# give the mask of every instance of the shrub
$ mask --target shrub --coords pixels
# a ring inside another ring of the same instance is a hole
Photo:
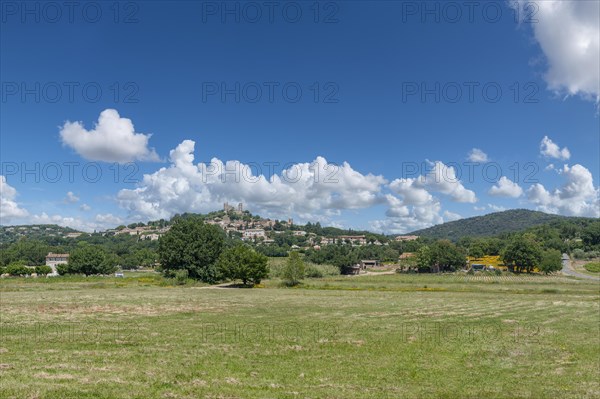
[[[600,262],[592,262],[587,264],[583,267],[588,271],[594,273],[600,273]]]
[[[181,270],[176,270],[174,273],[174,279],[176,284],[179,285],[184,285],[187,283],[188,277],[188,270],[183,269]]]
[[[578,248],[574,250],[572,254],[575,259],[583,259],[585,256],[585,251],[581,249]]]
[[[52,269],[50,266],[42,265],[40,266],[36,266],[35,268],[35,272],[38,276],[42,275],[45,276],[51,273],[52,273]]]
[[[30,275],[33,271],[33,269],[31,269],[26,266],[21,262],[13,262],[6,267],[6,273],[10,274],[12,276],[21,276]]]
[[[305,276],[309,278],[320,278],[328,276],[336,276],[340,274],[340,269],[332,265],[320,265],[308,263],[305,268]]]
[[[56,270],[59,275],[64,275],[69,273],[69,268],[68,264],[60,264],[56,265]]]

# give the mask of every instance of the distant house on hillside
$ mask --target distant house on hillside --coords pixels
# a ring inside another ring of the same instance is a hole
[[[265,232],[263,229],[248,229],[243,232],[243,238],[244,240],[258,238],[264,238],[266,237]]]
[[[67,264],[69,259],[69,254],[59,254],[50,252],[46,257],[46,265],[50,267],[52,269],[52,273],[48,275],[51,276],[57,276],[58,274],[56,267],[58,265],[63,264]]]
[[[413,241],[418,239],[419,237],[420,236],[412,235],[406,235],[404,236],[398,236],[394,239],[397,241],[403,242],[404,241]]]
[[[337,238],[343,242],[349,242],[352,244],[359,245],[363,245],[367,243],[366,237],[363,235],[355,236],[340,236]]]

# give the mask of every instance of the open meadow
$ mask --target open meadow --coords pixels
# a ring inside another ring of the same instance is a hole
[[[600,295],[598,282],[562,277],[494,275],[416,275],[340,276],[306,280],[300,288],[282,288],[277,280],[265,281],[261,288],[248,289],[207,287],[202,285],[166,286],[158,275],[139,274],[124,278],[92,277],[41,279],[9,278],[0,280],[0,398],[14,398],[361,398],[600,398]]]

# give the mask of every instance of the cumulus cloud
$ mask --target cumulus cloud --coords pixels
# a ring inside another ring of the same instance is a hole
[[[122,118],[115,109],[107,109],[102,111],[93,130],[86,130],[81,122],[73,122],[67,121],[60,130],[60,136],[63,144],[72,148],[83,158],[93,161],[115,162],[124,163],[137,160],[142,161],[158,161],[159,158],[154,149],[148,148],[149,134],[136,133],[132,121],[126,118]]]
[[[87,232],[100,231],[115,227],[118,225],[123,224],[123,220],[119,217],[111,214],[98,214],[92,219],[85,219],[77,217],[66,216],[58,215],[59,214],[52,215],[42,212],[41,214],[37,214],[32,216],[29,221],[32,224],[56,224],[65,227],[69,227],[81,231]]]
[[[388,182],[381,176],[364,175],[356,171],[346,162],[339,166],[331,164],[323,157],[317,157],[313,162],[296,164],[268,179],[262,174],[255,174],[255,166],[242,164],[238,161],[222,161],[213,157],[210,163],[194,164],[195,141],[185,140],[170,152],[170,167],[164,167],[153,173],[144,175],[142,182],[134,189],[122,189],[117,196],[120,206],[128,210],[130,214],[140,218],[166,218],[180,212],[207,212],[221,207],[224,202],[244,202],[256,212],[269,215],[286,217],[294,213],[302,217],[320,215],[341,210],[365,208],[384,201],[381,191],[382,186]]]
[[[562,148],[562,149],[547,136],[544,136],[540,144],[540,152],[544,157],[549,158],[553,158],[561,160],[568,160],[571,156],[570,152],[567,147]]]
[[[91,207],[87,204],[83,204],[80,206],[80,210],[86,212],[91,210]]]
[[[400,199],[393,195],[389,194],[385,196],[388,207],[386,214],[387,219],[370,221],[370,226],[374,231],[383,232],[389,234],[400,234],[409,232],[445,222],[444,218],[440,215],[441,205],[437,199],[431,197],[430,201],[416,205],[407,205]]]
[[[73,192],[69,191],[69,193],[68,191],[64,200],[65,203],[73,204],[78,202],[80,198],[76,196]]]
[[[492,204],[488,204],[488,207],[491,211],[495,212],[499,212],[506,211],[506,209],[505,207]]]
[[[476,148],[473,148],[470,152],[468,156],[468,160],[472,162],[485,163],[489,161],[488,155],[480,149]]]
[[[17,195],[17,190],[8,184],[4,175],[0,175],[0,224],[4,224],[8,223],[12,220],[18,218],[26,217],[28,214],[27,210],[21,208],[15,200]]]
[[[516,198],[520,197],[523,193],[523,189],[516,183],[504,176],[502,176],[499,180],[496,185],[492,186],[488,192],[490,195],[494,196],[505,197]]]
[[[568,1],[556,0],[535,2],[537,12],[532,16],[536,21],[531,24],[535,37],[546,57],[548,65],[544,78],[548,84],[549,89],[562,94],[577,95],[597,101],[600,97],[600,26],[598,22],[598,16],[600,12],[600,1]],[[518,7],[522,15],[531,15],[532,9],[524,9],[531,6],[531,2],[522,0],[517,2],[510,2]]]
[[[370,222],[372,228],[378,231],[395,234],[408,232],[461,218],[458,214],[446,211],[441,215],[441,205],[439,199],[433,196],[432,193],[439,193],[449,196],[452,201],[459,202],[475,203],[477,199],[474,192],[465,188],[457,177],[454,168],[448,166],[438,161],[430,164],[431,170],[427,173],[416,178],[400,178],[393,181],[389,184],[389,189],[394,193],[385,195],[388,208],[386,212],[387,220],[377,220]]]
[[[458,202],[475,203],[477,199],[474,192],[465,188],[461,182],[457,177],[454,168],[446,165],[439,161],[432,163],[432,169],[426,174],[416,178],[396,179],[390,185],[390,189],[398,194],[402,195],[406,203],[411,204],[417,204],[431,201],[431,196],[430,192],[438,192],[449,196],[453,201]]]
[[[460,214],[452,212],[446,210],[443,214],[444,220],[445,222],[454,221],[458,220],[463,218]]]
[[[551,192],[539,183],[532,185],[527,191],[527,197],[533,204],[537,205],[537,209],[545,212],[576,216],[583,216],[600,217],[600,190],[594,187],[592,174],[588,169],[578,164],[576,164],[571,167],[565,164],[560,174],[566,179],[565,185]]]

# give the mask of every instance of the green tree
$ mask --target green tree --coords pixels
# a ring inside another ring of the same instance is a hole
[[[581,237],[587,249],[591,249],[594,247],[600,246],[600,222],[594,222],[585,228],[582,232]]]
[[[466,262],[466,258],[463,252],[451,242],[448,240],[439,240],[432,246],[433,258],[433,262],[439,269],[439,271],[450,271],[462,268]]]
[[[268,265],[267,267],[268,257],[256,252],[247,245],[236,245],[223,251],[217,263],[219,271],[224,278],[235,280],[242,280],[243,285],[247,285],[249,281],[255,284],[259,284],[261,280],[268,277]]]
[[[477,259],[482,257],[485,256],[485,252],[481,244],[477,243],[470,247],[469,251],[469,255],[472,257]]]
[[[539,244],[535,241],[535,237],[530,234],[525,234],[521,236],[516,236],[510,244],[506,248],[501,256],[503,262],[517,272],[522,272],[524,271],[531,272],[535,266],[539,265],[542,257],[542,252]]]
[[[541,261],[539,264],[539,269],[543,272],[547,274],[557,271],[562,270],[562,259],[561,252],[557,250],[551,249],[550,250],[544,251],[542,255]]]
[[[117,268],[113,265],[110,264],[111,260],[107,258],[107,254],[101,246],[85,244],[76,248],[71,252],[66,270],[71,274],[84,274],[87,276],[97,274],[110,274]]]
[[[303,280],[305,276],[305,264],[299,253],[295,251],[290,252],[290,253],[283,271],[283,279],[286,284],[290,286],[294,286],[299,284],[301,280]]]
[[[189,277],[210,283],[216,282],[218,278],[216,263],[224,247],[225,236],[222,230],[216,226],[204,224],[201,218],[194,216],[186,218],[178,218],[174,225],[159,241],[159,258],[162,269],[166,275],[171,275],[177,270],[188,270]]]
[[[434,261],[434,255],[432,250],[430,246],[425,245],[418,249],[416,256],[416,264],[420,272],[426,271],[430,271]]]

